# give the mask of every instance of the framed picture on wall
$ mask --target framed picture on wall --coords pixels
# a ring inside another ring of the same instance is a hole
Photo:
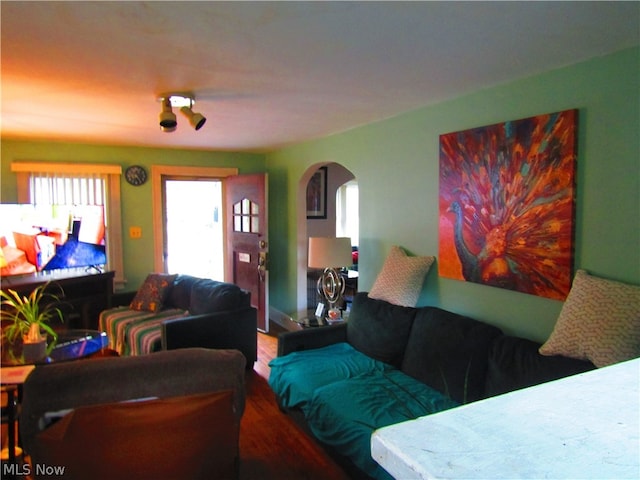
[[[440,135],[439,240],[438,272],[440,276],[498,287],[562,301],[567,298],[573,277],[578,109],[572,109]]]
[[[309,181],[306,194],[307,210],[307,219],[327,219],[327,167],[320,167],[314,174]]]

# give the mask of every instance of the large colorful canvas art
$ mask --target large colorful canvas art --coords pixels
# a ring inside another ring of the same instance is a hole
[[[575,208],[575,181],[577,126],[577,110],[567,110],[448,134],[440,135],[439,238],[439,272],[441,276],[499,287],[564,301],[569,291],[572,275]]]

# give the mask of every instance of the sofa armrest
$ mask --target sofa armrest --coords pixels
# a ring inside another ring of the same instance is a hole
[[[102,358],[55,363],[50,365],[36,367],[27,378],[23,386],[22,414],[20,420],[20,431],[25,449],[29,451],[35,435],[41,430],[40,422],[45,414],[90,405],[106,404],[141,398],[165,398],[229,390],[234,392],[233,399],[239,424],[245,405],[245,359],[239,352],[232,350],[185,349],[180,351],[160,352],[139,356]]]
[[[236,310],[204,314],[169,320],[162,323],[162,350],[170,350],[197,347],[212,349],[236,349],[241,351],[246,358],[247,368],[252,368],[253,364],[257,359],[257,310],[253,307],[244,307]]]
[[[339,324],[325,327],[309,328],[302,330],[281,333],[278,337],[278,356],[283,356],[296,351],[306,350],[320,348],[337,343],[343,342],[347,342],[347,323],[341,323]]]

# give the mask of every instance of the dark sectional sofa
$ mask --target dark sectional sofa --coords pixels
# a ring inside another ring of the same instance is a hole
[[[370,437],[375,429],[433,413],[492,396],[594,369],[593,363],[557,356],[543,356],[538,353],[539,344],[529,340],[506,335],[499,329],[483,322],[434,307],[411,308],[398,306],[368,297],[367,293],[361,292],[355,296],[348,323],[284,333],[279,336],[277,357],[271,363],[270,384],[282,409],[302,413],[305,422],[313,434],[333,452],[345,457],[362,476],[383,479],[391,477],[370,457]]]

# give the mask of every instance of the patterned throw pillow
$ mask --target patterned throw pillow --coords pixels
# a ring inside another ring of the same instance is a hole
[[[434,256],[407,256],[403,249],[393,245],[374,284],[369,293],[369,297],[374,299],[383,300],[396,305],[411,307],[415,307],[426,275],[435,260]]]
[[[578,270],[576,274],[569,294],[550,337],[545,344],[540,347],[540,353],[544,355],[560,355],[583,360],[589,360],[599,368],[640,356],[640,287],[600,278],[590,275],[585,270]]]
[[[136,294],[130,305],[131,310],[157,312],[161,310],[164,302],[169,295],[175,279],[178,275],[174,275],[155,273],[148,275],[145,281]]]

